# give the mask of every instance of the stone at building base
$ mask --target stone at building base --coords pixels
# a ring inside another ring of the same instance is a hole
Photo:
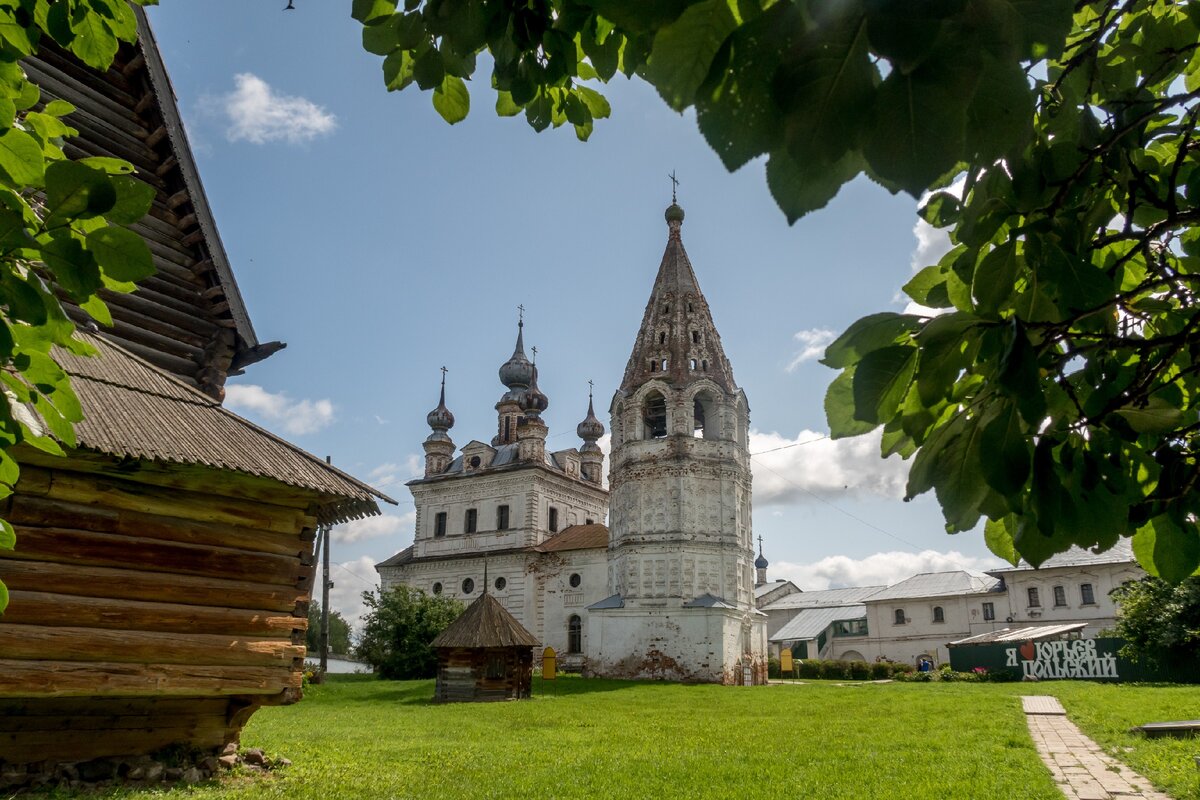
[[[588,615],[589,653],[585,675],[604,678],[663,680],[731,685],[762,685],[767,684],[766,619],[731,608],[626,608],[590,609]]]

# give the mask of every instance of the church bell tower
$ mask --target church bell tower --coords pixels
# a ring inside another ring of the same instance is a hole
[[[610,597],[588,608],[589,668],[596,674],[614,677],[651,677],[732,684],[766,682],[766,617],[755,609],[751,515],[751,477],[748,448],[749,408],[745,393],[734,383],[733,373],[681,239],[684,210],[674,203],[666,210],[667,245],[622,382],[611,404],[610,540],[608,559]]]

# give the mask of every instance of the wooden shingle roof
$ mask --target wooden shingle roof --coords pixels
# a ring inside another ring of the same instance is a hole
[[[492,595],[484,593],[476,600],[449,626],[432,641],[431,646],[435,648],[485,648],[508,647],[536,647],[541,643]]]
[[[553,536],[549,537],[533,549],[539,552],[554,552],[607,547],[609,540],[609,530],[605,524],[589,524],[569,526]]]
[[[69,376],[86,418],[75,427],[79,447],[112,456],[169,464],[196,465],[266,478],[324,495],[318,502],[321,523],[331,524],[380,513],[376,501],[396,502],[380,492],[222,407],[217,401],[103,337],[80,332],[75,335],[99,349],[99,357],[81,357],[59,350],[54,355]]]

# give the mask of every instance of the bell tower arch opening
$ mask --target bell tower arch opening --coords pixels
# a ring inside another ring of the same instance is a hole
[[[666,399],[661,392],[655,390],[648,393],[642,402],[643,428],[643,439],[657,439],[666,437],[668,429],[667,424],[667,416]]]

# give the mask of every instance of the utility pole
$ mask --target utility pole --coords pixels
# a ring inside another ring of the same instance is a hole
[[[329,590],[333,587],[329,578],[330,566],[330,551],[331,525],[325,525],[323,531],[323,557],[321,613],[321,628],[319,640],[320,654],[320,670],[323,682],[327,671],[329,644]],[[331,464],[331,457],[327,455],[326,460],[327,464]]]

